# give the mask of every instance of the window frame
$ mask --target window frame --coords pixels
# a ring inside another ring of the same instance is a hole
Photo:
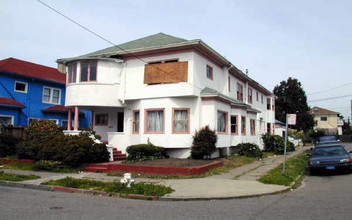
[[[172,111],[172,133],[175,134],[189,134],[190,132],[190,108],[173,108]],[[174,122],[175,124],[175,111],[187,111],[187,130],[185,131],[175,131]]]
[[[66,82],[67,80],[67,84],[76,83],[77,81],[77,65],[78,67],[77,63],[70,63],[72,64],[68,64],[68,69],[67,78]],[[73,71],[74,70],[76,71]]]
[[[225,115],[225,130],[224,132],[220,131],[218,131],[218,126],[219,124],[218,117],[216,117],[217,121],[217,126],[216,128],[217,134],[228,134],[228,112],[220,110],[217,110],[217,116],[219,112],[220,113],[224,113]]]
[[[211,80],[213,80],[213,67],[207,64],[206,67],[206,77]],[[208,76],[208,68],[210,70],[209,73],[210,71],[210,76]]]
[[[256,93],[256,101],[259,102],[259,94],[257,90]]]
[[[23,93],[27,93],[28,91],[28,83],[20,81],[15,81],[14,87],[14,91],[16,92]],[[20,90],[17,90],[16,87],[17,84],[24,84],[25,86],[25,90],[24,91]]]
[[[147,134],[164,134],[165,132],[165,108],[152,108],[148,109],[145,109],[144,112],[144,133]],[[163,127],[162,131],[150,131],[146,130],[148,129],[148,112],[152,112],[150,111],[161,111],[163,112],[162,116],[163,114],[163,122],[162,129]]]
[[[99,114],[95,114],[94,117],[94,122],[95,126],[107,126],[109,121],[109,114],[107,113],[97,113]],[[98,121],[97,118],[98,116],[102,116],[106,117],[106,122],[100,123],[101,122],[96,122]]]
[[[267,98],[267,110],[272,110],[271,107],[271,98]]]
[[[321,116],[320,118],[320,122],[321,121],[327,122],[328,121],[328,117],[326,116]],[[323,121],[323,119],[324,119],[324,120]]]
[[[248,88],[248,101],[251,105],[253,102],[253,92],[252,88]]]
[[[246,127],[247,129],[246,122],[246,118],[248,117],[244,116],[241,116],[241,133],[242,135],[246,135]]]
[[[237,83],[237,100],[244,102],[243,101],[243,85],[241,83]]]
[[[140,110],[138,109],[134,110],[133,109],[132,121],[133,125],[132,123],[132,133],[135,134],[139,134],[140,132],[140,117],[141,119]],[[135,113],[139,112],[137,113],[139,113],[138,126],[138,132],[136,129],[136,120]]]
[[[231,92],[231,78],[232,77],[228,76],[228,91]]]
[[[43,86],[42,102],[42,103],[51,104],[55,104],[60,105],[61,103],[61,89],[56,88],[52,87]],[[49,89],[50,91],[50,97],[48,102],[46,101],[44,101],[44,93],[45,89]],[[57,102],[53,102],[53,92],[54,90],[58,90],[59,92],[58,102],[56,103]]]
[[[0,117],[5,118],[10,118],[11,120],[10,125],[14,125],[14,116],[12,115],[0,115]]]
[[[97,69],[98,71],[98,61],[87,61],[85,62],[81,62],[80,65],[80,81],[78,82],[97,82],[98,73]],[[87,69],[87,81],[82,81],[82,68],[83,64],[88,64]],[[90,64],[94,64],[96,65],[95,76],[95,80],[90,80],[90,73],[91,71]]]
[[[255,132],[256,126],[255,119],[250,119],[250,132],[252,136],[256,135],[256,130]]]
[[[231,115],[230,118],[230,133],[233,135],[238,135],[238,121],[239,123],[238,118],[239,118],[238,115]],[[236,123],[237,124],[232,124],[232,122],[231,118],[234,117],[236,118]],[[234,134],[232,131],[232,126],[235,125],[236,129],[236,131]]]

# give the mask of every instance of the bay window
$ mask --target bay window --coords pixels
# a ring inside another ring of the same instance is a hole
[[[81,82],[85,82],[96,81],[97,69],[97,62],[82,62],[81,65],[81,76],[80,80]]]
[[[217,113],[217,132],[220,133],[227,133],[227,112],[219,111]]]
[[[145,129],[145,133],[164,133],[164,109],[146,109],[145,112],[145,122],[146,120]]]
[[[189,109],[173,109],[173,123],[172,127],[173,133],[189,133]]]

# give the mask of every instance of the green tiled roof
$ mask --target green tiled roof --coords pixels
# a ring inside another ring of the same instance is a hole
[[[165,33],[160,33],[153,35],[142,38],[125,43],[116,46],[118,46],[119,47],[114,46],[101,50],[88,54],[86,55],[91,56],[105,54],[116,53],[121,51],[122,50],[118,48],[122,48],[124,50],[130,50],[147,48],[152,47],[161,46],[175,43],[179,43],[187,41],[189,40],[187,40],[164,34]]]

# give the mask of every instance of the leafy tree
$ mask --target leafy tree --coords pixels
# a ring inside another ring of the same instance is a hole
[[[306,131],[313,128],[314,124],[313,117],[309,113],[310,108],[307,103],[307,98],[305,92],[302,87],[300,82],[296,79],[290,77],[285,81],[281,81],[280,84],[275,87],[273,92],[277,97],[275,102],[276,104],[275,115],[276,113],[276,119],[285,122],[286,120],[286,114],[297,114],[297,121],[293,128]]]

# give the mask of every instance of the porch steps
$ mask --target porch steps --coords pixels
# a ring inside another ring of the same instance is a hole
[[[126,160],[126,154],[122,154],[122,152],[117,150],[116,148],[113,148],[113,155],[114,161],[119,161]]]

